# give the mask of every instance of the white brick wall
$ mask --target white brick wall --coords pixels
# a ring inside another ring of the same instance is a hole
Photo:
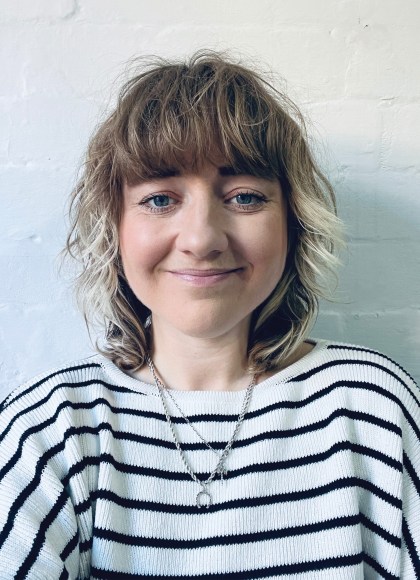
[[[341,213],[348,225],[350,243],[344,261],[337,304],[324,304],[313,335],[359,343],[383,350],[420,379],[420,70],[418,65],[420,5],[416,0],[258,0],[215,0],[211,2],[156,0],[3,0],[0,4],[0,184],[0,399],[24,380],[37,373],[92,351],[84,326],[70,299],[68,281],[58,278],[56,257],[65,239],[64,205],[89,135],[116,88],[115,78],[126,69],[125,61],[138,54],[185,55],[200,47],[231,50],[286,78],[286,88],[312,119],[311,132],[322,141],[323,161],[336,185]]]

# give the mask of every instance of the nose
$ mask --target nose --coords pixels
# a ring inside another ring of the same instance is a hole
[[[208,195],[197,195],[194,200],[190,202],[182,212],[182,217],[180,223],[176,242],[177,248],[180,252],[188,253],[199,259],[207,258],[221,253],[227,249],[228,245],[228,236],[226,230],[226,226],[221,205],[223,202]]]

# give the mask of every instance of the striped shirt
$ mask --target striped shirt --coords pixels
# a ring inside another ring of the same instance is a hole
[[[335,579],[420,578],[420,393],[412,378],[389,358],[364,348],[318,340],[309,355],[254,387],[248,411],[227,461],[227,476],[217,478],[208,486],[214,501],[208,509],[196,507],[196,496],[200,488],[187,472],[172,437],[156,387],[131,378],[99,354],[44,375],[16,389],[2,404],[0,416],[0,579],[130,579],[135,578],[196,579]],[[175,400],[194,426],[219,454],[232,435],[245,392],[172,391]],[[166,394],[170,414],[189,463],[200,480],[205,480],[218,462],[216,454],[203,443]]]

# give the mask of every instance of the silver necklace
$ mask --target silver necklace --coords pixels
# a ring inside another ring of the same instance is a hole
[[[191,422],[182,410],[172,394],[169,389],[167,389],[159,379],[155,373],[153,373],[155,383],[159,383],[162,388],[162,392],[169,396],[181,415],[185,421],[192,429],[208,448],[220,459],[221,452],[216,451],[212,446],[200,433],[197,429]],[[225,465],[221,465],[219,473],[220,473],[221,481],[224,481],[224,477],[227,476],[227,470]]]
[[[236,423],[233,434],[220,455],[215,451],[207,441],[203,438],[176,404],[183,417],[206,445],[210,449],[220,457],[217,464],[206,481],[201,481],[194,473],[182,449],[174,428],[163,393],[163,388],[168,394],[168,391],[162,381],[158,378],[151,358],[147,356],[147,363],[151,372],[162,402],[166,418],[171,431],[174,442],[187,471],[195,482],[200,485],[201,489],[197,494],[196,499],[196,504],[199,509],[205,507],[208,509],[212,503],[212,497],[208,489],[208,486],[219,472],[222,478],[225,471],[224,464],[238,433],[249,405],[252,393],[257,377],[253,375],[252,379],[246,390],[241,410]],[[171,397],[174,402],[174,398]]]

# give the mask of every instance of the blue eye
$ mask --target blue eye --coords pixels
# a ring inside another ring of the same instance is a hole
[[[238,194],[236,197],[237,201],[239,204],[248,205],[252,203],[255,203],[256,199],[258,200],[255,195],[247,193],[242,193],[244,194]]]
[[[152,196],[147,197],[140,202],[140,205],[146,208],[151,212],[161,212],[167,210],[169,211],[172,207],[174,205],[178,202],[174,199],[168,195],[162,194],[150,195]]]
[[[251,211],[260,208],[263,204],[267,203],[267,199],[263,195],[258,193],[250,192],[244,191],[246,192],[239,193],[227,200],[227,203],[236,209],[241,210],[246,210]]]
[[[169,205],[169,197],[165,195],[156,195],[149,199],[148,201],[153,203],[155,207],[165,207]]]

